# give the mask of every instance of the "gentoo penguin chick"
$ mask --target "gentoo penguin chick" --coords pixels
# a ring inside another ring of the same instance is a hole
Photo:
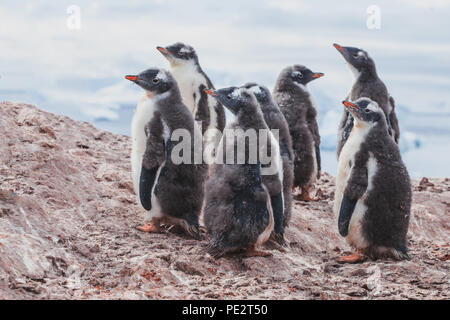
[[[373,258],[390,257],[397,259],[408,259],[407,248],[407,234],[410,214],[411,200],[411,186],[409,176],[406,168],[402,161],[398,146],[389,135],[386,119],[383,111],[374,100],[362,97],[352,103],[348,101],[342,101],[346,109],[354,119],[355,124],[342,150],[339,158],[334,207],[334,212],[338,217],[338,225],[339,233],[346,238],[348,243],[357,250],[357,254],[341,258],[340,262],[358,262],[364,259],[360,254]]]
[[[193,115],[198,124],[201,125],[204,143],[205,152],[204,153],[209,164],[211,164],[214,157],[214,148],[216,148],[220,140],[222,132],[225,126],[225,115],[223,107],[218,101],[205,93],[204,89],[214,89],[213,84],[201,68],[197,54],[193,47],[182,43],[176,43],[167,47],[156,47],[170,63],[170,70],[178,84],[183,101]]]
[[[213,96],[217,99],[235,115],[235,120],[227,126],[218,148],[218,152],[212,173],[206,185],[206,190],[204,216],[205,225],[210,236],[209,253],[216,258],[232,252],[245,251],[247,256],[267,256],[271,253],[258,250],[258,247],[268,240],[273,230],[274,220],[269,192],[262,182],[262,175],[265,174],[260,155],[252,158],[251,150],[257,149],[257,155],[263,148],[266,152],[271,149],[270,161],[274,163],[274,172],[278,172],[281,164],[275,155],[279,154],[278,143],[268,129],[255,96],[248,89],[232,87],[215,91],[207,89],[207,93]],[[266,135],[264,139],[260,139],[260,132]],[[257,142],[251,139],[252,133]],[[281,192],[281,180],[279,184]]]
[[[352,101],[354,101],[361,97],[367,97],[376,102],[386,115],[389,132],[397,144],[400,133],[397,119],[394,108],[395,106],[393,98],[390,96],[386,87],[382,80],[378,77],[374,60],[369,56],[367,52],[361,49],[353,47],[343,47],[337,44],[333,44],[336,49],[341,53],[355,77],[355,81],[346,99]],[[345,110],[339,126],[337,153],[338,157],[353,127],[353,118],[347,110]]]
[[[164,221],[181,225],[192,237],[200,239],[198,218],[202,207],[204,195],[204,182],[206,178],[207,166],[203,164],[190,164],[186,163],[176,164],[172,161],[171,151],[174,146],[171,137],[174,130],[181,129],[190,134],[189,139],[194,139],[194,134],[201,135],[199,128],[195,125],[193,116],[182,102],[178,87],[170,73],[162,69],[153,68],[136,75],[131,75],[124,77],[135,83],[145,90],[145,95],[139,102],[132,123],[132,151],[131,155],[132,175],[135,190],[139,202],[148,212],[147,219],[151,219],[150,223],[138,228],[142,231],[153,232],[160,232],[160,223]],[[191,154],[195,152],[193,143],[191,143]]]
[[[271,175],[262,175],[262,183],[267,187],[270,194],[275,223],[274,230],[271,237],[279,244],[284,244],[284,231],[289,223],[291,215],[292,197],[293,175],[293,155],[292,142],[287,121],[274,101],[270,92],[267,87],[253,83],[248,83],[243,86],[253,92],[258,101],[266,123],[270,130],[278,130],[280,154],[282,159],[283,179],[283,192],[284,210],[279,210],[276,205],[279,201],[280,195],[276,193],[278,190],[277,186],[278,178],[277,174]]]
[[[317,178],[319,177],[321,168],[320,151],[320,137],[316,118],[317,114],[314,101],[307,89],[306,85],[310,82],[323,76],[323,73],[315,73],[301,65],[293,65],[282,70],[277,80],[273,94],[275,100],[287,121],[292,140],[294,155],[294,178],[293,187],[301,187],[300,199],[306,201],[316,200],[310,196],[310,192]]]

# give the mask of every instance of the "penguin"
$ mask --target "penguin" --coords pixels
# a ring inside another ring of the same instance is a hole
[[[400,260],[409,258],[407,247],[407,234],[409,222],[412,196],[410,179],[406,168],[403,162],[397,145],[389,135],[387,123],[383,109],[374,101],[366,97],[362,97],[353,102],[343,101],[344,106],[354,120],[354,127],[342,149],[339,159],[335,196],[333,208],[335,214],[338,218],[338,231],[358,253],[340,258],[340,262],[346,262],[351,263],[363,261],[367,256],[374,259],[388,257]]]
[[[317,200],[310,196],[310,192],[317,178],[320,177],[321,164],[320,153],[320,136],[316,118],[317,114],[314,101],[306,86],[310,82],[323,76],[324,73],[314,72],[302,65],[289,66],[282,70],[277,80],[273,93],[274,98],[284,116],[287,121],[292,140],[294,155],[294,177],[293,188],[298,187],[302,190],[299,199],[305,201],[310,201]]]
[[[197,122],[201,126],[204,137],[204,152],[206,161],[211,164],[214,157],[214,151],[220,140],[222,132],[225,126],[225,114],[223,106],[215,99],[205,93],[204,89],[215,89],[209,78],[201,68],[197,54],[193,47],[179,42],[167,47],[156,47],[170,63],[170,71],[178,83],[183,101],[189,109]]]
[[[367,97],[375,101],[384,112],[386,117],[389,131],[395,142],[398,143],[400,132],[395,110],[395,105],[394,100],[389,94],[387,88],[383,82],[378,76],[374,61],[367,52],[361,49],[353,47],[343,47],[337,44],[332,45],[341,53],[355,77],[355,81],[346,100],[354,101],[361,97]],[[348,138],[353,126],[353,117],[345,109],[339,127],[337,153],[338,158],[344,144]]]
[[[204,217],[205,226],[210,236],[208,251],[215,259],[227,254],[244,251],[246,256],[270,256],[271,252],[259,250],[259,247],[269,239],[274,227],[274,218],[269,191],[262,181],[262,175],[280,171],[281,163],[279,152],[278,143],[267,127],[255,96],[252,92],[245,88],[231,87],[218,90],[207,90],[206,92],[217,99],[235,116],[235,120],[226,127],[218,148],[218,152],[211,176],[207,182],[206,187]],[[266,171],[260,154],[271,150],[270,157],[271,170]],[[254,160],[250,152],[255,146],[258,156]],[[250,140],[253,132],[256,141]],[[279,187],[280,193],[282,176],[280,176]],[[280,205],[283,209],[282,196]]]
[[[151,222],[137,229],[147,232],[160,232],[160,223],[165,222],[180,225],[195,239],[200,239],[199,226],[199,217],[204,198],[204,183],[206,179],[207,168],[205,164],[186,163],[176,164],[172,159],[172,150],[175,145],[171,138],[173,131],[180,129],[189,134],[189,138],[201,137],[201,133],[195,123],[192,115],[182,101],[176,81],[169,72],[163,69],[152,68],[135,75],[127,75],[125,78],[133,82],[145,90],[145,94],[138,103],[132,122],[132,146],[131,157],[132,177],[135,191],[139,202],[148,213],[146,218]],[[197,151],[192,142],[191,147],[192,155]]]
[[[280,196],[277,192],[278,188],[274,187],[273,179],[276,187],[277,175],[263,175],[262,180],[268,189],[271,196],[271,200],[275,223],[271,238],[279,244],[285,244],[284,235],[285,228],[287,228],[291,217],[293,176],[293,156],[292,141],[287,122],[284,116],[276,104],[268,88],[262,85],[255,83],[246,83],[243,87],[251,90],[257,99],[265,121],[270,130],[278,130],[278,138],[280,153],[282,160],[283,180],[283,196],[284,206],[283,210],[279,210],[276,204],[279,203]]]

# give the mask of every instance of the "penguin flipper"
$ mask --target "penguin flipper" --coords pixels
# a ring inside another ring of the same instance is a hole
[[[146,148],[141,166],[141,171],[139,183],[139,198],[142,206],[147,210],[151,210],[151,192],[152,192],[158,170],[164,161],[167,147],[163,137],[164,131],[163,120],[159,111],[156,111],[150,122],[146,125],[145,130],[147,138],[147,143]]]
[[[354,122],[353,118],[349,112],[347,110],[347,119],[343,128],[342,137],[342,141],[343,141],[342,145],[344,145],[348,138],[353,128]]]
[[[368,183],[368,173],[367,168],[368,154],[363,152],[358,152],[355,156],[353,168],[352,169],[350,178],[347,183],[341,203],[338,222],[339,233],[344,237],[348,235],[349,224],[357,202],[363,195],[367,189]]]
[[[320,150],[320,146],[321,145],[317,144],[315,146],[316,159],[317,165],[317,179],[321,178],[320,177],[321,169],[321,165]]]
[[[315,150],[317,169],[317,178],[320,178],[321,165],[320,152],[320,137],[318,124],[316,119],[317,113],[316,109],[310,108],[308,111],[308,126],[312,134],[315,145]]]
[[[158,169],[157,167],[151,169],[147,169],[143,166],[142,166],[139,184],[139,196],[141,204],[144,208],[149,211],[152,207],[151,202],[151,191],[152,191]]]
[[[194,117],[196,121],[202,121],[202,134],[204,134],[206,130],[207,130],[210,123],[210,117],[211,117],[209,108],[208,103],[208,94],[203,90],[207,89],[211,89],[212,88],[208,88],[203,84],[201,84],[199,88],[199,92],[200,96],[196,102],[197,103],[196,110]],[[197,98],[194,92],[194,100]]]
[[[347,110],[345,110],[341,120],[340,127],[339,126],[340,135],[338,138],[337,155],[339,159],[339,157],[340,153],[351,132],[353,128],[353,118]]]
[[[289,150],[289,148],[285,145],[287,144],[285,144],[280,141],[280,145],[279,143],[280,149],[280,153],[283,157],[283,155],[287,155],[289,160],[292,160],[293,156]]]
[[[398,143],[400,135],[400,133],[398,121],[395,111],[395,102],[392,96],[389,97],[389,102],[391,106],[391,111],[389,115],[390,124],[393,132],[393,136],[396,143]]]
[[[358,200],[351,199],[344,194],[341,204],[338,221],[338,227],[340,235],[344,237],[348,235],[348,230],[350,221],[356,205],[357,201]]]
[[[274,231],[277,235],[284,232],[283,223],[284,208],[283,199],[283,193],[281,192],[273,196],[271,196],[271,204],[274,217],[274,221],[275,225],[274,227]]]

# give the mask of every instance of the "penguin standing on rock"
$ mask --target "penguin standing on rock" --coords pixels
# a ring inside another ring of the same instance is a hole
[[[340,262],[354,263],[364,260],[364,255],[373,258],[391,257],[395,259],[409,259],[407,251],[407,234],[410,215],[411,201],[411,188],[410,179],[406,168],[402,161],[398,147],[389,135],[386,119],[383,111],[376,102],[368,98],[360,98],[354,102],[343,101],[344,106],[354,119],[354,126],[341,152],[339,159],[334,206],[334,212],[338,219],[338,229],[340,234],[345,237],[348,243],[357,250],[356,254],[340,258]]]
[[[346,100],[354,101],[361,97],[367,97],[376,102],[383,111],[386,117],[389,133],[398,144],[400,133],[398,122],[395,111],[395,106],[394,99],[390,96],[384,83],[378,76],[376,69],[374,60],[369,56],[367,52],[361,49],[353,47],[343,47],[337,44],[332,45],[341,53],[355,77],[355,81]],[[339,126],[337,153],[338,157],[353,127],[353,118],[347,110],[345,110]]]
[[[206,196],[204,214],[204,221],[210,237],[209,253],[216,258],[232,252],[245,251],[247,256],[269,256],[269,252],[259,251],[258,247],[268,240],[274,228],[274,218],[270,195],[262,180],[262,175],[280,172],[281,162],[279,152],[278,143],[267,127],[257,101],[252,92],[244,88],[231,87],[213,91],[207,89],[207,93],[216,98],[235,115],[236,120],[227,126],[219,146],[215,164],[206,186]],[[271,169],[267,171],[260,155],[270,150],[270,159]],[[279,193],[281,193],[282,176],[279,176]],[[277,197],[277,201],[282,201],[277,205],[283,208],[282,197]],[[250,151],[257,147],[257,157]],[[252,136],[258,141],[251,141]],[[266,136],[260,136],[260,131]]]
[[[182,102],[178,87],[170,73],[162,69],[153,68],[136,75],[129,75],[125,78],[135,83],[145,90],[145,95],[139,102],[132,123],[132,151],[131,155],[132,175],[135,191],[141,204],[148,213],[149,223],[137,229],[148,232],[160,232],[160,223],[165,221],[169,223],[181,225],[193,238],[200,239],[198,218],[202,207],[204,195],[204,183],[207,172],[207,166],[203,164],[173,163],[171,155],[173,144],[171,138],[172,132],[177,129],[181,129],[190,134],[189,139],[194,140],[195,135],[201,136],[199,128],[195,125],[193,116]],[[197,150],[191,140],[191,154],[194,155]]]
[[[321,166],[320,153],[320,137],[316,118],[317,112],[314,106],[314,102],[306,86],[310,81],[323,77],[324,73],[315,73],[303,66],[299,65],[295,65],[284,68],[278,77],[273,94],[274,98],[285,118],[288,124],[293,146],[294,156],[294,179],[293,186],[301,188],[300,200],[309,201],[316,200],[310,196],[310,192],[316,180],[320,175]]]
[[[271,196],[272,207],[274,215],[275,225],[272,237],[278,244],[284,244],[284,231],[288,226],[291,217],[292,197],[293,175],[293,155],[292,142],[288,125],[284,116],[274,101],[270,92],[267,87],[253,83],[246,83],[243,87],[251,90],[257,99],[267,125],[270,130],[278,130],[280,154],[282,159],[283,179],[283,191],[284,211],[279,210],[274,204],[278,203],[277,198],[281,196],[277,192],[278,188],[271,188],[274,184],[269,181],[275,179],[275,183],[279,180],[277,174],[271,175],[262,175],[262,181],[267,187]]]
[[[225,126],[225,115],[223,107],[217,100],[205,93],[204,89],[214,89],[213,84],[200,66],[198,57],[194,48],[188,45],[179,42],[167,47],[156,47],[170,63],[170,70],[178,84],[183,101],[194,116],[194,119],[201,125],[204,136],[204,145],[206,158],[210,165],[214,156],[214,149],[218,144],[220,140],[222,132]]]

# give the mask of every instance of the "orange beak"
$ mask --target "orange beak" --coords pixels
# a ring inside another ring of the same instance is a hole
[[[338,51],[343,52],[345,51],[344,48],[343,48],[339,45],[335,43],[333,45]]]
[[[170,54],[170,53],[166,48],[162,47],[158,47],[160,46],[156,47],[158,51],[159,51],[164,54]]]
[[[348,101],[344,101],[341,103],[343,103],[345,107],[350,108],[357,110],[359,110],[359,108],[354,104]]]
[[[125,79],[132,81],[134,81],[138,80],[138,76],[131,75],[127,75],[126,77],[125,75]]]
[[[217,96],[217,93],[215,91],[207,89],[205,89],[204,92],[208,94],[213,96]]]
[[[312,76],[312,78],[319,78],[325,75],[323,74],[325,73],[314,73]]]

